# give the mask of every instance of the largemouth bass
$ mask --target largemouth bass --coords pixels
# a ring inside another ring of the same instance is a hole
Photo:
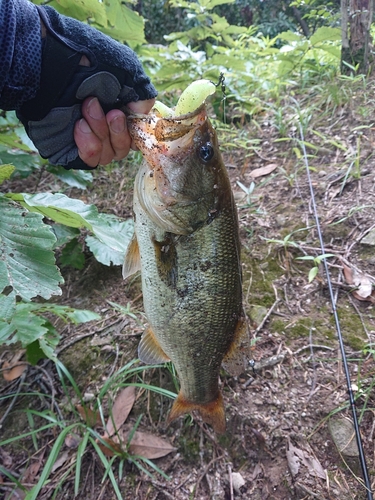
[[[240,252],[237,213],[227,173],[219,149],[216,134],[207,117],[205,106],[203,105],[194,112],[180,117],[164,118],[154,115],[134,115],[127,118],[130,133],[145,160],[136,177],[134,189],[135,234],[126,254],[124,269],[124,278],[141,269],[144,307],[149,324],[141,339],[138,350],[139,358],[146,363],[151,364],[172,360],[182,386],[168,418],[169,422],[184,414],[195,410],[219,433],[225,432],[225,414],[222,395],[219,389],[219,374],[222,363],[233,375],[244,371],[243,354],[239,347],[246,335],[242,298]]]

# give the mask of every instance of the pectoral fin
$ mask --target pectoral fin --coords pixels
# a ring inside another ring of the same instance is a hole
[[[155,364],[162,363],[170,361],[170,359],[165,353],[159,344],[151,328],[148,328],[143,334],[140,342],[138,348],[138,355],[141,360],[142,361],[147,364]]]
[[[241,317],[238,321],[236,328],[234,339],[228,351],[224,357],[222,364],[225,370],[233,376],[238,376],[246,370],[249,359],[249,338],[247,326],[245,318]]]
[[[180,391],[173,405],[170,413],[168,417],[168,423],[185,414],[196,410],[201,416],[204,421],[212,426],[215,432],[219,434],[224,434],[226,427],[225,412],[222,394],[219,392],[218,396],[211,402],[202,404],[189,402]]]
[[[124,261],[122,274],[124,279],[126,279],[130,276],[141,270],[141,266],[140,253],[137,239],[135,233],[134,233],[132,238],[127,248]]]
[[[154,239],[153,243],[158,272],[161,280],[169,287],[175,288],[178,276],[177,275],[178,266],[177,263],[177,254],[175,241],[173,237],[167,233],[164,240],[160,242]]]

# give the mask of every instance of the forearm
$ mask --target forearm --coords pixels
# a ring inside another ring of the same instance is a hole
[[[27,0],[5,0],[0,2],[0,108],[6,110],[17,109],[25,102],[35,96],[39,86],[40,80],[42,53],[40,18],[36,6]]]

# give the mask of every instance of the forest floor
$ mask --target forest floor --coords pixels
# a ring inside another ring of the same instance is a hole
[[[298,115],[305,121],[305,142],[326,253],[333,254],[328,259],[334,299],[342,332],[369,473],[374,486],[375,399],[374,394],[375,295],[371,287],[375,282],[375,157],[375,104],[371,98],[373,85],[352,87],[344,80],[323,97],[311,90],[298,99],[302,113],[286,98],[280,109],[283,114],[265,113],[226,131],[219,127],[219,138],[238,207],[242,248],[244,304],[248,321],[255,366],[236,379],[223,372],[220,380],[226,406],[227,432],[219,437],[197,417],[179,419],[167,427],[165,423],[172,400],[140,388],[126,424],[131,428],[142,413],[138,430],[164,439],[175,448],[167,455],[152,461],[171,479],[166,479],[146,465],[151,477],[127,460],[120,469],[115,459],[112,466],[123,500],[199,499],[288,500],[297,499],[364,500],[366,496],[354,435],[346,382],[326,276],[319,261],[320,249],[298,126]],[[135,357],[144,322],[139,278],[125,285],[119,266],[103,267],[86,251],[85,269],[62,268],[65,284],[58,303],[97,311],[103,319],[78,326],[56,324],[63,338],[56,351],[87,400],[98,394],[106,379]],[[30,391],[52,393],[67,424],[75,422],[53,362],[41,361],[38,367],[29,367],[19,399],[3,423],[3,439],[28,432],[31,424],[22,409],[27,405],[45,412],[46,399],[21,395]],[[86,191],[70,189],[68,195],[97,205],[100,210],[126,218],[132,215],[132,183],[137,166],[126,165],[97,169],[93,185]],[[58,434],[56,428],[2,447],[0,461],[28,487],[38,480]],[[81,485],[77,499],[110,500],[117,498],[96,450],[89,445],[81,458]],[[73,499],[77,446],[66,440],[59,453],[59,462],[38,499]],[[27,191],[61,189],[49,173],[37,174],[23,183],[16,181],[8,189]],[[144,382],[174,390],[170,369],[157,368],[143,372]],[[2,477],[0,486],[7,499],[25,498],[20,488],[10,496],[9,479]],[[16,393],[19,381],[1,382],[1,394]],[[111,302],[129,308],[129,315],[112,307]],[[319,266],[318,274],[309,282],[310,269]],[[3,401],[0,412],[7,409]]]

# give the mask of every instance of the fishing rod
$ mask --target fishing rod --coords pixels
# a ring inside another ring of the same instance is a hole
[[[360,463],[366,489],[368,500],[373,500],[372,490],[367,467],[359,426],[356,409],[356,405],[351,383],[350,375],[345,350],[340,324],[335,302],[331,279],[326,258],[322,258],[325,271],[336,329],[340,347],[342,361],[344,369],[347,385],[347,389],[349,398],[359,455]],[[310,192],[313,211],[322,255],[325,255],[325,251],[321,228],[315,199],[315,195],[311,179],[307,156],[303,131],[301,123],[299,120],[299,129],[304,160]]]

